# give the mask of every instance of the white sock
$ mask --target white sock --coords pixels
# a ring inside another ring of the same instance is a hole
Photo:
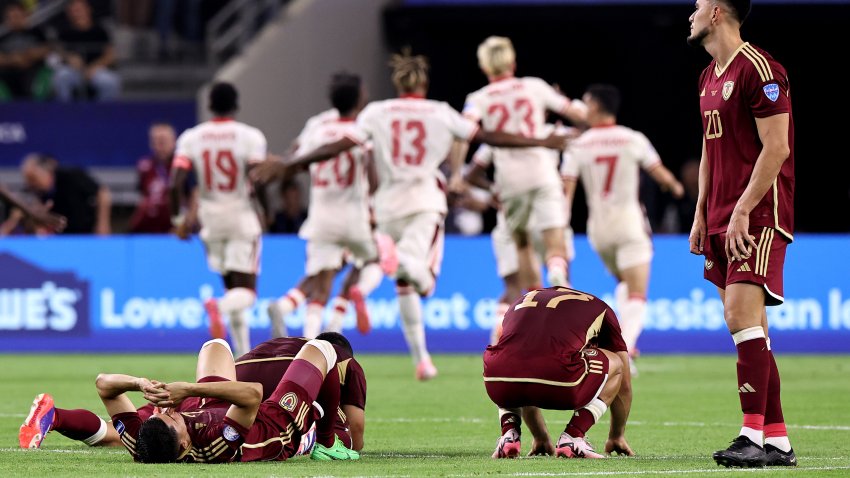
[[[310,302],[307,307],[304,324],[303,332],[303,336],[311,339],[316,337],[321,331],[324,308],[324,304],[314,302]]]
[[[773,446],[786,453],[792,449],[789,438],[786,436],[782,436],[778,437],[769,437],[764,440],[766,446],[768,444]]]
[[[384,277],[382,269],[378,263],[369,263],[361,269],[359,279],[356,285],[364,297],[370,295],[380,284]]]
[[[106,423],[103,419],[100,419],[100,425],[99,429],[96,433],[82,441],[89,446],[94,446],[101,442],[107,435],[108,427]]]
[[[627,346],[630,353],[635,351],[636,344],[644,326],[646,309],[646,302],[644,298],[632,296],[626,302],[622,308],[619,316],[622,333],[623,338]]]
[[[558,256],[552,256],[546,261],[547,273],[547,279],[549,282],[549,286],[558,287],[568,286],[567,275],[567,262],[565,258]]]
[[[757,430],[747,427],[742,427],[740,431],[739,436],[745,436],[759,446],[763,446],[764,441],[763,432],[762,430]]]
[[[603,401],[598,398],[594,398],[590,403],[583,407],[589,411],[594,418],[594,422],[598,422],[607,410],[607,405]]]
[[[495,345],[498,341],[502,331],[502,324],[505,315],[510,308],[510,304],[502,302],[499,302],[496,308],[495,312],[494,323],[491,331],[490,344]]]
[[[233,352],[235,357],[239,357],[245,354],[251,350],[250,337],[250,330],[246,321],[242,309],[228,314],[229,319],[230,337],[233,344]]]
[[[291,288],[285,295],[280,297],[276,302],[284,316],[289,315],[304,303],[306,299],[306,297],[300,289],[296,288]]]
[[[345,319],[349,305],[349,300],[339,296],[334,298],[331,304],[331,318],[325,330],[331,332],[341,333],[344,319]]]
[[[430,358],[426,345],[424,325],[422,319],[422,308],[420,296],[409,286],[397,288],[400,313],[404,335],[413,359],[414,363],[418,365],[422,360]]]
[[[616,309],[618,314],[622,314],[623,310],[628,299],[628,287],[625,282],[619,282],[615,288],[614,294],[615,298],[615,303]]]

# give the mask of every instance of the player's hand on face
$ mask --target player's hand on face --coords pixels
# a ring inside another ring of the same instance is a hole
[[[698,212],[695,216],[693,225],[689,237],[690,253],[697,255],[702,255],[704,250],[705,241],[707,236],[707,229],[703,215]]]
[[[184,400],[190,396],[189,391],[190,384],[185,382],[174,382],[166,384],[161,384],[161,391],[153,395],[158,399],[153,404],[160,407],[176,407]]]
[[[609,438],[606,442],[605,446],[605,450],[606,454],[612,455],[613,454],[629,456],[635,456],[635,454],[623,436],[617,438]]]
[[[727,231],[725,243],[725,248],[728,262],[745,260],[749,258],[752,252],[757,246],[755,242],[755,237],[749,234],[749,219],[748,214],[741,213],[736,208],[732,213]]]
[[[540,442],[535,439],[532,442],[532,446],[527,456],[550,456],[554,455],[555,451],[554,446],[550,440],[546,440],[545,442]]]

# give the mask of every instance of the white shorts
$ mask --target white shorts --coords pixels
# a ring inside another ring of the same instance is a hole
[[[410,281],[419,285],[426,283],[429,275],[436,279],[440,272],[444,246],[444,215],[437,212],[422,212],[378,224],[378,229],[392,238],[395,242],[399,263],[397,278]]]
[[[367,263],[376,260],[378,256],[377,248],[374,240],[370,236],[369,240],[339,242],[307,241],[307,257],[305,271],[306,276],[313,276],[324,270],[335,270],[343,266],[346,262],[346,258],[350,258],[355,267],[361,267]]]
[[[540,231],[555,228],[567,227],[565,198],[561,184],[554,184],[541,187],[503,200],[502,206],[505,213],[505,218],[508,229],[512,234],[521,231],[529,231],[532,225],[530,220],[533,216],[533,228]]]
[[[208,264],[210,269],[222,275],[232,272],[237,272],[258,275],[260,271],[261,237],[258,236],[252,239],[241,238],[227,239],[211,239],[203,240],[206,252]]]
[[[617,277],[621,271],[640,265],[651,263],[653,255],[653,248],[648,226],[644,215],[622,216],[605,221],[598,221],[591,217],[588,223],[588,239],[591,246],[598,254],[608,270]]]
[[[500,278],[504,278],[517,272],[519,267],[516,244],[506,226],[501,220],[501,214],[496,226],[491,233],[491,241],[497,267],[497,272]],[[533,229],[530,234],[532,247],[541,264],[546,263],[546,249],[541,230]],[[571,263],[575,256],[574,239],[574,234],[571,227],[567,227],[564,232],[565,238],[565,246],[567,255],[566,260]]]

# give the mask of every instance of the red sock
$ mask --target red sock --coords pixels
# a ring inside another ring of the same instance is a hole
[[[81,441],[93,436],[100,430],[101,420],[97,415],[90,411],[81,409],[71,410],[55,408],[54,423],[52,429],[69,438]]]
[[[500,420],[502,435],[513,429],[517,431],[517,433],[521,433],[521,420],[520,416],[514,413],[504,413],[500,418]]]
[[[770,357],[765,338],[759,337],[737,343],[737,353],[738,351],[737,371],[741,408],[744,414],[744,426],[760,432],[763,428],[764,419],[768,394],[768,387],[770,372]]]
[[[574,438],[579,438],[584,437],[586,433],[595,423],[595,419],[592,413],[587,408],[581,408],[583,409],[576,410],[573,415],[571,420],[565,428],[565,432]]]

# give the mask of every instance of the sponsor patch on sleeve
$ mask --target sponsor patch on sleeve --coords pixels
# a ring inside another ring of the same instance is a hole
[[[778,99],[780,92],[779,86],[775,83],[771,83],[763,86],[763,90],[768,99],[774,102]]]
[[[114,427],[118,434],[121,435],[123,434],[125,430],[125,426],[122,421],[119,420],[114,423]]]
[[[229,425],[226,425],[223,431],[223,437],[228,441],[232,442],[240,439],[241,435],[236,429]]]

